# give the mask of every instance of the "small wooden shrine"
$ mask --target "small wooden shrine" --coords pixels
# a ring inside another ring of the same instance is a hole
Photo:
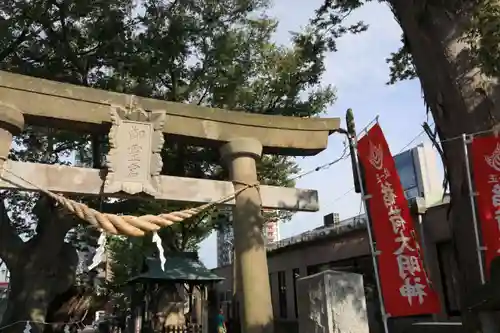
[[[191,252],[169,254],[163,269],[159,258],[146,258],[142,273],[127,282],[135,288],[132,297],[133,316],[130,324],[134,326],[133,333],[148,332],[163,332],[167,333],[188,332],[199,333],[208,332],[208,321],[209,305],[207,300],[208,290],[216,283],[223,279],[206,268],[199,259],[197,253]]]

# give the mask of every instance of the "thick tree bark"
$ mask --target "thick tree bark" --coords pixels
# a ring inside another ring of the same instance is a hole
[[[75,224],[75,220],[65,214],[42,197],[37,205],[36,212],[38,217],[37,234],[25,244],[18,236],[7,217],[3,201],[0,204],[0,209],[3,213],[1,221],[3,227],[0,242],[2,249],[1,255],[5,260],[11,273],[10,288],[7,308],[2,319],[1,327],[13,324],[1,333],[14,333],[23,332],[25,324],[15,324],[16,322],[31,321],[32,332],[41,333],[45,328],[42,323],[46,321],[47,310],[51,301],[58,295],[69,289],[74,283],[76,269],[78,262],[78,257],[75,249],[69,244],[64,241],[65,235]],[[5,235],[3,231],[10,231]]]
[[[11,223],[6,210],[4,203],[4,198],[0,196],[0,256],[8,268],[15,266],[17,262],[18,257],[17,255],[21,250],[24,244],[18,234],[16,230]]]
[[[408,40],[415,67],[422,86],[425,100],[431,111],[441,140],[459,137],[463,133],[471,133],[491,129],[500,120],[500,110],[497,106],[500,90],[496,81],[485,77],[473,63],[467,46],[461,39],[464,35],[474,1],[448,0],[444,1],[388,0]],[[467,310],[467,300],[480,284],[480,278],[475,248],[471,209],[469,201],[463,148],[461,139],[442,142],[450,179],[451,205],[451,218],[456,252],[461,274],[460,283],[463,294],[460,295],[466,333],[479,331],[478,318]]]
[[[71,325],[71,332],[75,331],[81,326],[80,324],[87,325],[91,324],[93,320],[93,314],[104,307],[109,300],[109,298],[105,296],[96,297],[95,292],[92,286],[73,285],[72,287],[65,292],[59,295],[53,300],[48,308],[46,319],[48,322],[55,323],[79,322],[78,325]],[[64,332],[65,325],[59,324],[55,324],[50,326],[45,327],[44,333]]]

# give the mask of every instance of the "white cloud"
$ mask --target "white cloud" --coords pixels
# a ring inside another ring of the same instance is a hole
[[[387,7],[376,2],[373,2],[366,5],[353,14],[350,19],[351,22],[363,21],[368,23],[369,27],[367,31],[363,33],[355,35],[347,35],[341,38],[337,44],[339,51],[328,56],[327,61],[327,67],[328,71],[325,80],[332,81],[339,87],[347,87],[358,86],[360,82],[370,82],[387,81],[388,75],[388,67],[385,60],[391,52],[398,50],[401,31]]]

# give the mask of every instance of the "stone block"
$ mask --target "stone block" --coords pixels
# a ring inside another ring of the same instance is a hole
[[[320,273],[302,278],[297,281],[297,292],[299,328],[299,333],[369,333],[368,317],[366,307],[366,301],[364,292],[363,279],[362,275],[353,273],[333,271],[329,270]]]

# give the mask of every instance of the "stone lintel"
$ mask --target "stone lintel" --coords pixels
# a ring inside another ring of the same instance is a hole
[[[163,131],[169,139],[194,145],[218,148],[224,144],[238,137],[253,137],[261,141],[264,153],[294,156],[308,156],[315,155],[327,147],[329,135],[340,127],[340,118],[303,118],[256,114],[205,107],[190,104],[170,102],[62,83],[0,71],[0,101],[14,106],[23,112],[27,124],[55,127],[75,131],[107,133],[111,124],[110,109],[112,105],[126,107],[133,103],[147,111],[164,110],[166,115]]]
[[[14,107],[10,105],[4,104],[0,102],[0,127],[5,129],[9,131],[13,135],[17,135],[21,133],[24,128],[24,118],[22,113]]]
[[[112,197],[120,197],[120,194],[102,192],[102,187],[105,177],[105,171],[87,168],[80,168],[67,166],[30,163],[24,162],[8,161],[0,183],[0,189],[24,189],[30,191],[39,191],[33,184],[57,193],[70,194],[104,195]],[[166,200],[182,202],[203,203],[215,201],[234,193],[234,188],[231,182],[169,176],[160,176],[160,185],[156,200]],[[263,204],[263,208],[296,211],[319,211],[318,192],[314,190],[279,187],[261,185],[260,190]],[[11,170],[32,184],[25,182],[8,171]],[[235,201],[231,199],[226,205],[234,205]]]

